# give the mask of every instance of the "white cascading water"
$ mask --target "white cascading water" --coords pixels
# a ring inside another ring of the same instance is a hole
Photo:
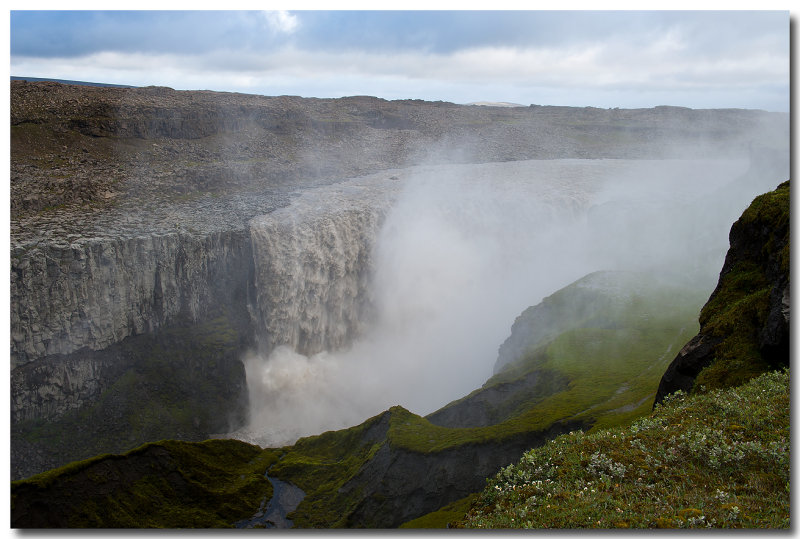
[[[427,414],[480,386],[492,373],[498,347],[505,339],[516,316],[525,308],[592,271],[622,269],[667,270],[679,274],[693,272],[711,289],[727,248],[727,229],[762,186],[741,195],[741,207],[713,208],[711,193],[744,172],[746,161],[558,160],[418,167],[382,173],[302,192],[289,207],[250,221],[256,269],[257,304],[253,313],[260,325],[262,348],[245,358],[251,405],[251,425],[231,435],[269,447],[293,443],[298,437],[351,426],[398,403],[416,413]]]
[[[370,270],[370,254],[379,227],[380,211],[369,207],[355,207],[339,208],[332,212],[310,213],[293,206],[290,212],[285,210],[254,219],[250,226],[255,261],[256,315],[263,350],[269,351],[283,344],[306,355],[341,348],[359,333],[364,318],[363,311],[368,305]]]

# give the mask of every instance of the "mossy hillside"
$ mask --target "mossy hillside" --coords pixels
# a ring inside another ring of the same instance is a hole
[[[493,528],[755,528],[788,528],[790,524],[790,397],[789,370],[766,373],[741,386],[688,397],[682,392],[671,396],[648,417],[641,418],[628,427],[601,430],[589,435],[574,431],[526,453],[518,463],[503,469],[490,482],[465,517],[452,524],[458,527]]]
[[[136,528],[203,528],[230,527],[235,521],[247,518],[257,511],[261,501],[272,497],[272,487],[263,474],[277,459],[280,453],[234,440],[210,440],[200,443],[165,441],[147,444],[121,455],[105,455],[69,465],[23,480],[12,482],[11,491],[12,527],[73,527]]]
[[[463,474],[451,470],[453,461],[472,462],[482,450],[486,452],[484,460],[491,462],[500,459],[501,463],[488,469],[495,470],[509,462],[535,441],[555,437],[548,429],[542,432],[521,428],[514,432],[505,433],[498,429],[453,429],[434,425],[424,418],[397,406],[356,427],[301,439],[293,447],[287,447],[281,459],[269,472],[271,476],[290,482],[303,489],[306,495],[295,511],[289,515],[296,527],[321,528],[354,527],[389,527],[398,526],[395,501],[407,496],[413,498],[423,491],[432,497],[451,498],[441,505],[451,503],[454,486],[449,483],[437,484],[433,476],[455,474],[453,480],[463,483],[482,479],[487,472],[476,477],[474,467],[463,466]],[[381,505],[385,510],[379,514],[363,508]],[[462,496],[475,490],[462,490]],[[557,428],[559,434],[567,428]],[[514,457],[507,457],[510,449]]]
[[[620,309],[616,317],[607,319],[607,325],[617,325],[617,329],[585,328],[567,331],[547,344],[532,350],[525,356],[490,379],[483,388],[509,382],[533,370],[554,372],[571,380],[568,389],[540,399],[533,395],[502,423],[479,429],[442,429],[441,437],[469,436],[484,441],[496,436],[502,438],[523,432],[543,429],[560,420],[569,420],[587,425],[589,433],[613,426],[626,425],[650,413],[658,381],[673,355],[697,329],[696,313],[702,301],[696,292],[660,291],[649,297],[639,297],[630,302],[628,309]],[[398,443],[410,447],[420,447],[432,431],[421,419],[406,418],[397,430]],[[414,523],[414,527],[444,527],[443,516],[433,512],[427,520],[423,517]]]
[[[630,308],[630,304],[670,286],[651,275],[639,272],[621,271],[597,271],[587,275],[546,297],[538,304],[527,308],[518,316],[511,328],[511,335],[500,347],[495,369],[496,374],[520,358],[526,349],[541,345],[564,331],[584,327],[607,327],[618,323],[614,320]]]
[[[486,389],[512,383],[534,372],[546,374],[552,378],[570,380],[566,389],[544,397],[533,392],[507,396],[507,402],[516,406],[507,409],[504,421],[497,425],[499,431],[513,431],[521,428],[544,428],[555,420],[567,418],[579,418],[600,426],[628,421],[649,411],[660,378],[672,357],[698,328],[696,314],[702,303],[702,292],[690,289],[664,285],[645,288],[646,292],[632,295],[625,300],[608,303],[609,309],[584,320],[583,327],[566,331],[538,346],[532,347],[519,359],[488,380],[482,388],[448,406],[456,406]],[[574,294],[556,294],[550,297],[552,301],[575,301]]]
[[[757,238],[748,240],[756,245],[743,245],[743,254],[727,261],[728,271],[721,274],[718,287],[699,315],[703,333],[724,339],[715,347],[713,363],[701,372],[695,383],[695,387],[718,388],[736,386],[774,367],[760,353],[760,334],[769,314],[771,293],[778,276],[767,273],[780,272],[788,280],[790,276],[790,191],[789,182],[784,182],[776,190],[757,197],[734,225],[731,234],[732,240],[743,234],[742,230],[754,230],[762,234]],[[765,238],[761,231],[768,231]]]
[[[100,394],[97,400],[49,421],[37,420],[24,421],[12,425],[12,439],[31,445],[58,464],[102,453],[118,453],[132,449],[145,442],[169,438],[199,441],[216,432],[224,432],[243,423],[245,419],[247,398],[244,369],[238,358],[244,342],[243,337],[228,317],[223,316],[193,327],[175,327],[164,330],[155,336],[145,335],[129,338],[114,347],[115,361],[128,365]]]

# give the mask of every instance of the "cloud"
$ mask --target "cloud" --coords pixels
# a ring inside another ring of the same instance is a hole
[[[264,11],[262,13],[271,28],[278,32],[289,34],[293,33],[297,28],[299,24],[297,16],[291,14],[286,11]]]
[[[441,99],[458,102],[489,100],[529,103],[610,106],[648,106],[670,104],[699,107],[724,106],[789,110],[789,39],[788,12],[430,12],[266,11],[258,12],[11,12],[11,75],[93,80],[138,85],[158,84],[184,89],[211,89],[273,94],[286,93],[322,97],[368,94],[389,98]],[[581,95],[580,101],[547,102],[539,99],[554,95],[561,99]],[[629,101],[611,102],[611,96]]]

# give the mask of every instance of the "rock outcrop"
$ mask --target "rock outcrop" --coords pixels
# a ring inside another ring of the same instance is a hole
[[[387,443],[383,444],[357,473],[339,489],[338,494],[345,497],[358,493],[358,501],[343,518],[341,524],[348,528],[395,528],[406,522],[427,514],[477,491],[485,485],[485,479],[501,468],[515,461],[527,448],[539,446],[556,436],[587,427],[587,423],[563,421],[555,424],[543,431],[526,433],[508,440],[466,444],[450,449],[428,453],[413,451]]]
[[[717,286],[700,314],[700,332],[680,351],[663,376],[659,386],[655,403],[661,402],[665,396],[679,390],[688,392],[701,385],[709,389],[737,385],[767,370],[789,365],[790,301],[790,183],[783,182],[775,191],[758,196],[730,229],[730,245]]]

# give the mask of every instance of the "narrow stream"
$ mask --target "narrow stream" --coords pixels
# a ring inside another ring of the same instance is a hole
[[[291,484],[268,476],[269,469],[264,475],[273,486],[273,497],[267,502],[266,498],[262,501],[258,511],[251,518],[236,522],[236,528],[277,528],[284,529],[293,527],[293,521],[285,516],[295,510],[306,494],[299,488]]]

